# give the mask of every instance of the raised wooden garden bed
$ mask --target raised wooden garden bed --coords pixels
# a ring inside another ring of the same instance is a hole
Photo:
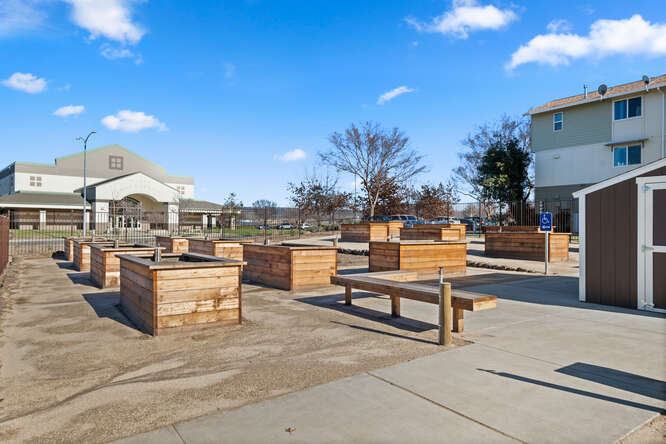
[[[156,236],[156,245],[159,247],[163,247],[165,252],[170,253],[184,253],[188,252],[189,244],[189,238],[176,236],[172,237],[166,236]]]
[[[116,287],[120,285],[120,260],[118,255],[122,254],[139,255],[144,255],[151,254],[156,248],[139,244],[130,245],[120,245],[116,248],[114,245],[100,244],[90,244],[90,277],[93,283],[101,288]]]
[[[400,240],[426,240],[449,241],[465,240],[459,236],[461,236],[460,230],[456,228],[450,228],[432,227],[422,228],[418,227],[416,228],[402,228],[400,231]]]
[[[63,238],[64,240],[64,251],[67,261],[73,261],[74,255],[74,241],[77,240],[83,241],[86,240],[91,240],[102,241],[106,240],[105,238],[73,236],[68,236]]]
[[[257,244],[248,244],[243,246],[243,256],[246,263],[243,270],[243,277],[249,280],[259,282],[275,288],[287,290],[296,290],[326,285],[330,284],[330,277],[337,274],[337,247],[268,246]]]
[[[438,271],[440,267],[445,267],[445,272],[466,272],[466,257],[467,245],[465,241],[404,241],[398,242],[370,242],[369,257],[369,271],[373,272],[397,270],[415,270],[432,272]]]
[[[120,263],[120,306],[125,315],[142,330],[155,336],[169,332],[188,330],[218,325],[240,324],[242,319],[241,269],[244,262],[190,253],[164,253],[159,262],[155,262],[152,255],[119,255]]]
[[[373,222],[371,223],[349,224],[341,224],[340,228],[341,234],[341,240],[355,242],[367,242],[375,240],[386,240],[389,233],[389,225],[385,222]]]
[[[466,234],[466,224],[416,224],[412,227],[417,228],[430,228],[434,227],[439,228],[452,228],[456,229],[460,231],[460,239],[464,241]]]
[[[388,236],[392,239],[396,238],[400,236],[401,232],[400,230],[404,227],[404,222],[400,221],[389,221],[388,223],[387,221],[388,227]],[[381,239],[384,240],[386,239]]]
[[[250,241],[230,240],[191,238],[188,240],[189,244],[189,252],[208,255],[225,258],[239,260],[243,261],[243,245],[250,243]]]
[[[485,256],[534,260],[541,261],[545,260],[545,233],[541,232],[487,232],[485,236]],[[569,233],[550,233],[549,238],[549,262],[559,262],[568,260],[569,248]]]
[[[485,226],[485,233],[504,232],[540,232],[540,227],[538,226],[498,226]]]
[[[93,245],[114,246],[115,242],[106,240],[102,241],[98,240],[73,240],[73,265],[76,270],[81,271],[90,271],[90,259],[91,251],[90,246]],[[129,244],[121,242],[119,245],[125,246]]]

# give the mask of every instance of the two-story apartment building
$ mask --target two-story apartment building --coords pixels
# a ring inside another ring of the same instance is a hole
[[[607,88],[603,96],[597,91],[551,101],[528,112],[531,117],[531,140],[532,150],[535,154],[535,200],[571,200],[573,192],[665,157],[665,111],[666,75],[649,78],[648,82],[641,80]]]

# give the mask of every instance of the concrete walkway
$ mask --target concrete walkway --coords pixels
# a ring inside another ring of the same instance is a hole
[[[577,299],[577,279],[569,277],[522,277],[513,280],[508,273],[498,273],[496,282],[467,288],[500,296],[497,309],[475,313],[466,320],[464,337],[473,344],[242,407],[235,410],[213,414],[126,439],[122,442],[196,443],[209,442],[438,442],[448,440],[458,442],[614,442],[659,414],[666,406],[666,318],[660,315],[579,303]],[[437,316],[433,306],[406,300],[402,307],[402,316],[433,323]],[[351,327],[354,317],[370,310],[386,310],[386,299],[365,297],[356,299],[349,313]]]

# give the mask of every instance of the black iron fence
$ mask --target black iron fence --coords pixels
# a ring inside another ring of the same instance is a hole
[[[340,223],[360,222],[363,218],[361,213],[346,209],[337,211],[333,214],[310,214],[295,208],[274,207],[256,208],[239,207],[208,211],[184,209],[168,213],[143,211],[139,208],[123,208],[108,212],[89,212],[85,234],[149,245],[154,245],[156,236],[172,235],[217,238],[253,240],[258,242],[277,241],[322,235],[338,231]],[[544,211],[553,212],[553,223],[557,232],[578,233],[578,217],[577,200],[565,201],[492,203],[477,202],[453,204],[436,216],[455,218],[468,225],[468,233],[483,233],[486,225],[538,225],[538,214]],[[21,256],[51,254],[64,249],[64,237],[83,236],[83,215],[81,210],[5,210],[8,221],[8,249],[10,255]],[[421,217],[424,209],[411,205],[407,213]]]
[[[0,216],[0,276],[3,274],[7,266],[9,257],[9,219],[5,217]]]
[[[112,239],[154,246],[156,236],[174,235],[183,236],[251,240],[259,242],[274,242],[310,236],[323,235],[336,229],[347,213],[342,212],[334,217],[305,215],[297,208],[268,207],[264,208],[248,208],[242,207],[207,212],[184,210],[168,213],[134,210],[107,212],[87,212],[86,234]],[[7,210],[6,214],[8,222],[8,237],[9,253],[15,256],[48,255],[64,250],[64,238],[83,236],[83,213],[79,210]]]

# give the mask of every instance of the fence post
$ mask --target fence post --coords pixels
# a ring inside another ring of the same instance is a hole
[[[268,209],[266,205],[264,208],[264,222],[263,226],[264,230],[264,245],[266,245],[268,244],[267,239],[267,213]]]

